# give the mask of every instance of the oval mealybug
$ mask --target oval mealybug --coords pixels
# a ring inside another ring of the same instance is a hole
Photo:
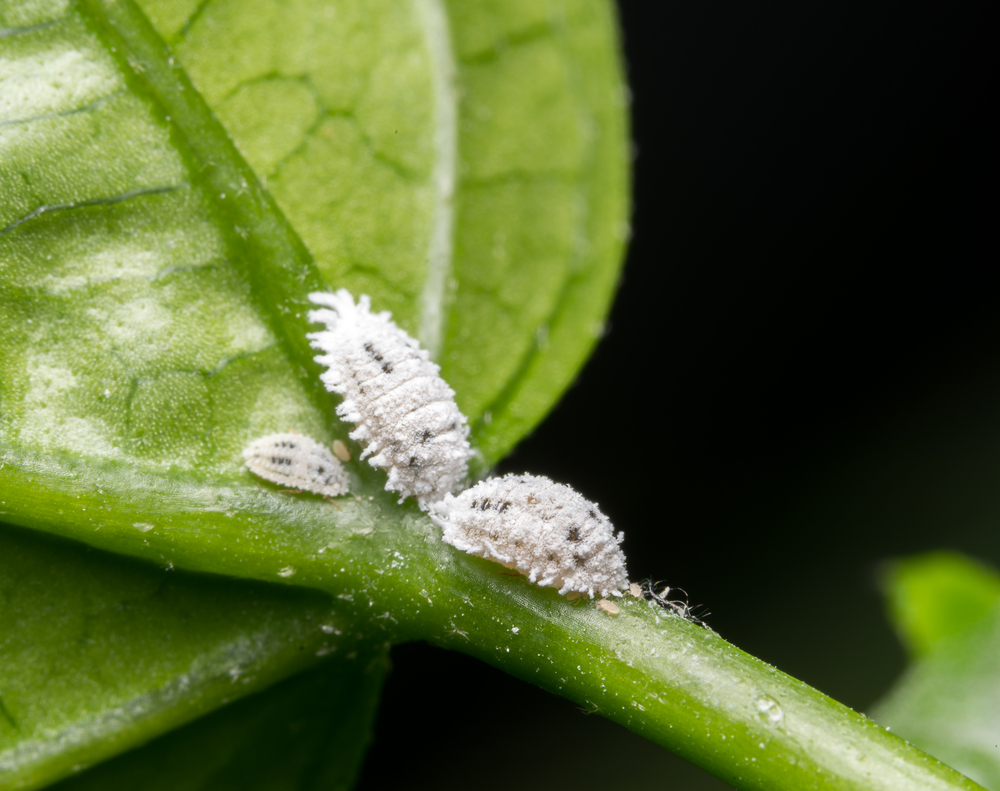
[[[333,442],[332,449],[335,456],[342,462],[347,462],[351,460],[351,454],[345,443],[342,440],[338,439]]]
[[[307,436],[294,433],[282,433],[267,436],[257,440],[245,449],[243,453],[248,468],[256,475],[277,484],[329,496],[338,496],[348,492],[349,482],[346,470],[327,448]]]
[[[529,580],[543,586],[557,586],[561,595],[575,592],[591,596],[622,595],[618,592],[629,587],[623,554],[619,546],[624,533],[615,534],[609,520],[592,504],[568,486],[557,484],[544,476],[509,475],[485,480],[457,496],[449,495],[431,507],[431,517],[444,531],[443,540],[461,550],[497,561],[528,576]]]
[[[369,296],[361,295],[357,304],[345,288],[333,293],[311,293],[309,299],[323,308],[308,313],[310,321],[326,323],[327,330],[309,334],[313,346],[324,353],[315,359],[329,369],[320,376],[327,389],[344,396],[336,414],[358,426],[349,436],[367,445],[362,454],[372,466],[389,469],[386,489],[401,493],[400,501],[411,494],[423,509],[457,488],[467,475],[467,466],[472,453],[468,440],[467,420],[454,402],[454,392],[440,376],[439,368],[413,338],[391,321],[391,312],[371,313]]]

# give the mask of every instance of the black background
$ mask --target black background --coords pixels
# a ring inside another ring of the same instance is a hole
[[[607,337],[557,409],[499,470],[550,475],[594,499],[625,534],[630,576],[665,579],[711,609],[710,625],[736,644],[862,711],[887,690],[904,666],[904,654],[884,615],[877,581],[885,559],[930,549],[955,548],[997,565],[1000,560],[1000,336],[992,271],[997,263],[994,64],[987,4],[936,5],[918,2],[659,2],[624,0],[620,4],[636,140],[634,235]],[[362,788],[622,788],[654,783],[678,788],[721,788],[722,784],[626,731],[461,655],[414,644],[397,648]]]

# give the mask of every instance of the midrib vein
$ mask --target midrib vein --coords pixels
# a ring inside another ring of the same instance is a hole
[[[448,284],[453,254],[454,199],[457,152],[457,92],[455,82],[455,65],[447,16],[442,0],[415,0],[415,10],[422,26],[429,54],[434,103],[435,161],[432,177],[434,193],[434,216],[427,252],[427,274],[421,298],[420,341],[434,359],[438,358],[442,343],[448,297]]]

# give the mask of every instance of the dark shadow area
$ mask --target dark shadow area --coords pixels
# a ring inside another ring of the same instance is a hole
[[[384,687],[384,705],[361,780],[356,790],[404,788],[410,791],[433,791],[444,788],[508,791],[513,787],[527,791],[580,788],[655,788],[669,779],[668,787],[722,791],[731,787],[664,749],[599,716],[590,716],[568,701],[525,683],[467,656],[417,643],[392,649],[393,668]]]

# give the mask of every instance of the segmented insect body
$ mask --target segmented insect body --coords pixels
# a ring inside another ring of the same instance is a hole
[[[349,291],[342,289],[334,293],[310,293],[310,300],[323,308],[308,313],[310,321],[325,323],[327,330],[309,334],[313,346],[324,353],[315,358],[329,369],[320,376],[327,389],[344,397],[336,412],[344,419],[358,425],[349,437],[367,444],[361,458],[369,457],[371,466],[388,469],[386,489],[401,493],[400,501],[413,495],[422,509],[456,489],[464,479],[472,452],[469,444],[467,420],[454,402],[454,392],[439,375],[439,368],[413,338],[391,321],[390,312],[371,313],[369,296],[363,294],[356,305]]]
[[[267,436],[257,440],[245,449],[243,453],[248,468],[255,474],[267,480],[285,486],[328,496],[337,496],[347,493],[350,484],[346,470],[327,448],[307,436],[294,433],[282,433]]]
[[[624,533],[615,534],[610,521],[591,503],[569,487],[541,476],[508,475],[483,481],[457,496],[449,495],[431,507],[431,517],[444,531],[443,540],[461,550],[500,562],[527,575],[529,580],[543,586],[557,586],[560,594],[578,592],[591,596],[617,595],[629,586],[623,553],[619,547]]]

